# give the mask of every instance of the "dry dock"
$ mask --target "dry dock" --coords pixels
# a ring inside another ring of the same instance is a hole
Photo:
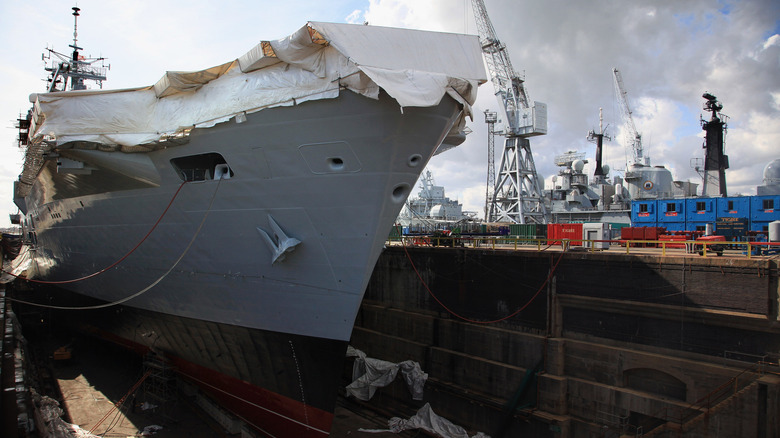
[[[0,321],[3,325],[2,362],[2,386],[0,438],[51,437],[131,437],[136,436],[212,438],[234,437],[257,438],[257,433],[246,428],[240,419],[232,416],[214,402],[175,375],[175,371],[153,357],[141,357],[125,348],[85,334],[72,331],[60,324],[50,311],[12,304],[6,297],[5,288],[0,285]],[[377,435],[362,430],[388,429],[388,410],[360,403],[340,396],[336,407],[331,437],[372,437]],[[407,431],[394,436],[405,437],[417,436],[416,432]]]
[[[535,246],[521,250],[391,246],[382,254],[369,285],[353,334],[351,343],[368,354],[391,361],[416,360],[429,375],[425,396],[437,413],[494,436],[575,437],[616,436],[780,436],[780,378],[777,360],[780,356],[780,322],[778,318],[778,260],[764,257],[701,257],[683,252],[661,256],[660,249],[626,252],[624,247],[604,252],[537,250]],[[390,406],[417,407],[399,390],[375,401]]]
[[[394,362],[416,360],[429,376],[422,401],[413,401],[401,379],[382,389],[367,403],[340,398],[332,437],[391,436],[369,434],[358,429],[385,429],[390,416],[410,417],[426,402],[439,415],[474,432],[481,431],[493,437],[525,436],[567,438],[617,436],[690,437],[740,436],[766,438],[780,436],[780,336],[778,264],[777,258],[736,256],[704,257],[679,251],[614,248],[603,252],[561,251],[560,247],[478,248],[408,247],[389,245],[382,254],[370,282],[353,331],[351,344],[372,357]],[[142,358],[126,359],[95,371],[94,365],[123,357],[120,351],[76,343],[74,351],[80,361],[58,364],[52,371],[61,395],[69,402],[66,419],[88,429],[135,384],[145,369]],[[203,407],[184,394],[173,411],[124,411],[125,418],[113,417],[111,432],[129,436],[152,424],[164,423],[159,436],[241,436],[240,426],[228,418],[212,419]],[[25,396],[24,386],[12,383],[3,390],[3,437],[22,425],[6,408]],[[5,335],[3,363],[15,362],[13,339]],[[47,344],[37,339],[34,346],[52,354],[63,342]],[[348,383],[352,360],[346,360],[344,382]]]

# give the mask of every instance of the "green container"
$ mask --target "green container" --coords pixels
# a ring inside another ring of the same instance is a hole
[[[401,225],[394,225],[391,229],[388,237],[389,237],[390,240],[398,240],[402,237],[402,233],[403,229]]]
[[[510,224],[510,231],[509,235],[517,238],[521,240],[532,240],[537,238],[538,230],[537,224]],[[531,242],[520,242],[526,244]]]

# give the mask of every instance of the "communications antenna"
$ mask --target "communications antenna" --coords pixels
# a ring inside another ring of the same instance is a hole
[[[503,111],[507,125],[503,132],[505,141],[498,178],[493,185],[486,221],[496,221],[518,223],[547,223],[547,214],[534,162],[528,137],[547,134],[547,105],[536,101],[531,104],[523,79],[517,74],[512,66],[505,46],[498,38],[487,13],[483,0],[473,0],[472,4],[478,29],[482,50],[500,106]]]

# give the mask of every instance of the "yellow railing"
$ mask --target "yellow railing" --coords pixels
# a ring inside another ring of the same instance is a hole
[[[726,242],[722,241],[666,240],[596,240],[556,238],[552,239],[544,238],[532,239],[515,236],[469,236],[463,237],[441,236],[404,236],[388,238],[388,244],[399,243],[408,246],[457,247],[492,249],[511,249],[515,250],[536,246],[537,251],[558,247],[564,250],[571,250],[574,246],[590,252],[595,252],[603,249],[604,243],[609,249],[624,245],[626,254],[630,254],[632,249],[637,250],[660,249],[662,256],[666,256],[670,251],[674,253],[698,254],[704,257],[715,255],[744,256],[748,258],[768,252],[780,253],[780,242]]]

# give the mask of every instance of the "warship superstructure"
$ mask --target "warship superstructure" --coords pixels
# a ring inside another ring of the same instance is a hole
[[[451,138],[459,138],[479,84],[486,81],[478,38],[471,36],[368,26],[310,22],[287,38],[262,42],[234,61],[196,72],[168,72],[153,86],[120,90],[84,89],[93,65],[86,62],[74,37],[73,52],[53,65],[48,90],[30,96],[34,108],[19,122],[20,140],[27,148],[25,167],[15,186],[15,201],[24,216],[20,219],[28,243],[21,257],[28,259],[27,277],[61,287],[46,303],[76,312],[98,333],[140,351],[157,351],[183,374],[257,430],[272,436],[316,437],[329,435],[344,355],[363,293],[391,226],[430,157]]]
[[[604,173],[591,179],[585,171],[585,166],[588,162],[584,153],[570,151],[556,157],[556,163],[561,169],[557,176],[553,177],[553,188],[545,192],[550,206],[551,222],[587,222],[630,223],[631,201],[640,200],[695,196],[697,184],[686,181],[675,181],[667,168],[663,166],[653,166],[636,163],[631,164],[623,176],[609,176],[610,168],[606,165],[601,166]]]
[[[464,211],[462,203],[457,200],[451,199],[445,195],[445,188],[436,184],[430,171],[426,170],[420,178],[419,191],[417,197],[410,197],[406,202],[397,219],[397,223],[401,225],[407,232],[428,232],[438,230],[451,229],[458,226],[461,221],[475,220],[477,213],[472,211]]]

